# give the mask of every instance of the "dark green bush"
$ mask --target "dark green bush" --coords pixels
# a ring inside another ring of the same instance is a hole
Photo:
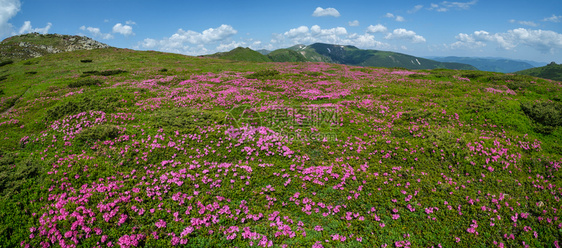
[[[280,74],[279,71],[271,69],[268,69],[264,70],[258,71],[252,74],[245,76],[248,79],[270,79],[274,78]]]
[[[124,73],[128,72],[127,71],[118,69],[114,70],[112,70],[98,71],[94,70],[90,71],[84,71],[82,76],[94,75],[103,76],[110,76],[119,74]]]
[[[90,59],[82,59],[84,60],[80,60],[80,62],[85,63],[90,63],[94,60]]]
[[[77,140],[82,141],[88,141],[107,140],[117,138],[119,133],[119,129],[114,125],[98,125],[100,126],[91,127],[86,129],[79,133],[76,137]]]
[[[25,72],[25,74],[32,75],[37,74],[37,72],[35,71],[28,71],[30,72]]]
[[[512,90],[517,90],[521,89],[522,90],[530,87],[531,85],[531,84],[525,81],[516,81],[514,82],[508,82],[507,87]]]
[[[46,113],[45,117],[46,121],[51,121],[59,119],[67,115],[71,115],[76,114],[81,112],[92,111],[97,111],[112,112],[116,109],[121,106],[122,102],[118,101],[119,99],[116,97],[112,96],[101,99],[93,99],[89,97],[84,97],[77,100],[77,102],[66,102],[62,104],[51,107]]]
[[[171,109],[163,110],[156,112],[151,118],[158,128],[163,128],[171,130],[169,131],[181,130],[188,133],[192,132],[196,130],[200,127],[212,125],[216,122],[216,123],[220,124],[224,123],[226,115],[220,112],[210,111],[201,111],[193,109],[181,108]]]
[[[169,70],[165,68],[162,69],[158,71],[161,72],[166,72]]]
[[[0,197],[2,197],[13,194],[22,189],[21,186],[25,184],[28,180],[32,180],[36,178],[41,177],[41,172],[42,168],[41,164],[37,162],[30,159],[23,160],[16,163],[16,157],[10,153],[9,155],[5,155],[0,158]]]
[[[26,61],[22,64],[27,65],[31,65],[35,63],[32,61],[28,61],[30,60]]]
[[[11,60],[8,60],[0,62],[0,67],[10,64],[13,64],[13,61]]]
[[[556,102],[544,102],[536,103],[526,102],[521,104],[521,108],[524,113],[531,119],[535,122],[535,131],[542,133],[550,133],[555,130],[557,126],[562,126],[562,103]]]
[[[2,89],[0,89],[0,95],[3,95],[4,94],[4,90]]]
[[[71,88],[76,88],[86,86],[99,85],[103,84],[103,82],[99,80],[95,79],[88,78],[88,79],[81,80],[74,82],[69,83],[68,87]]]
[[[0,82],[6,80],[8,75],[2,75],[4,76],[0,76]]]

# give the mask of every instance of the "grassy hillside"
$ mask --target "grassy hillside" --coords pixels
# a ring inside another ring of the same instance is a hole
[[[382,69],[323,63],[270,63],[240,62],[153,52],[110,48],[54,54],[1,66],[0,91],[0,246],[153,247],[270,247],[438,247],[495,247],[554,247],[562,238],[562,213],[560,209],[562,152],[561,83],[527,76],[475,71]]]
[[[204,57],[218,58],[239,61],[262,62],[271,62],[271,59],[267,56],[260,53],[249,48],[247,48],[239,47],[227,52],[216,53],[211,55],[207,55]]]
[[[452,62],[468,64],[473,66],[477,68],[478,70],[495,72],[510,73],[527,69],[535,67],[534,66],[526,62],[507,59],[489,58],[463,57],[448,56],[450,57],[430,57],[430,59],[443,62]]]
[[[545,66],[533,68],[516,72],[514,73],[518,74],[523,75],[528,75],[542,78],[560,81],[562,81],[562,65],[553,62]]]
[[[273,62],[307,62],[308,60],[301,54],[295,51],[287,49],[279,49],[274,51],[273,51],[267,55]]]

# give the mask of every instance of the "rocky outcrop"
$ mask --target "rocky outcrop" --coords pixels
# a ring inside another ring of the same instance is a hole
[[[75,36],[55,34],[48,34],[31,33],[27,34],[9,37],[0,43],[0,57],[2,61],[7,60],[23,60],[42,56],[48,54],[76,51],[77,50],[88,50],[104,48],[109,48],[110,46],[87,37],[81,36]]]

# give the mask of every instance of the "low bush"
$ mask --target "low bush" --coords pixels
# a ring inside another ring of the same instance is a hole
[[[81,80],[74,82],[69,83],[68,87],[71,88],[76,88],[85,86],[100,85],[104,83],[100,80],[88,78],[88,79]]]
[[[270,79],[274,78],[280,74],[279,71],[271,69],[265,69],[267,70],[263,70],[255,72],[252,74],[245,76],[248,79]]]
[[[67,115],[70,115],[88,111],[97,111],[112,112],[116,109],[121,106],[121,103],[117,97],[110,96],[103,99],[93,99],[89,97],[83,97],[83,99],[77,99],[75,103],[74,101],[67,102],[54,106],[47,110],[45,117],[45,121],[51,121],[59,119]]]
[[[127,71],[118,69],[114,70],[110,70],[100,71],[93,70],[91,71],[84,71],[82,76],[94,75],[101,76],[110,76],[119,74],[124,73],[128,72]]]
[[[194,109],[180,108],[173,108],[175,109],[162,110],[155,113],[151,118],[158,128],[163,128],[171,130],[169,131],[181,130],[190,133],[196,130],[200,127],[224,123],[226,115],[220,112],[208,111],[199,111]]]
[[[119,129],[114,125],[98,125],[100,126],[96,126],[88,128],[79,133],[76,137],[77,140],[85,142],[90,141],[105,140],[112,139],[118,137],[119,131]]]
[[[16,163],[16,156],[11,154],[6,154],[0,158],[0,197],[3,197],[11,195],[22,189],[22,187],[27,181],[35,179],[42,176],[42,168],[41,164],[31,159],[26,159]]]
[[[32,75],[37,74],[37,72],[35,71],[28,71],[30,72],[25,72],[25,74]]]
[[[562,126],[562,104],[558,102],[543,102],[537,103],[525,102],[521,104],[521,108],[524,113],[531,119],[535,122],[535,131],[548,134],[554,131],[558,126]]]
[[[90,63],[94,60],[88,59],[82,59],[84,60],[80,60],[80,62],[85,63]]]
[[[11,64],[13,64],[13,61],[11,60],[8,60],[0,62],[0,67]]]
[[[522,90],[530,87],[531,85],[531,84],[525,81],[516,81],[514,82],[508,82],[507,87],[512,90]]]

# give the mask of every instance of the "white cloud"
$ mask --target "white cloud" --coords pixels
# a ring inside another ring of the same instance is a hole
[[[415,13],[423,8],[423,5],[418,5],[414,6],[414,8],[410,10],[408,10],[408,13],[412,14]]]
[[[385,39],[403,39],[411,41],[413,43],[417,43],[426,42],[425,38],[419,35],[418,35],[413,31],[400,28],[401,29],[394,29],[392,33],[388,33],[385,37]]]
[[[385,33],[387,32],[387,28],[384,26],[380,24],[374,25],[376,26],[371,25],[368,27],[367,28],[366,32],[369,33],[376,33],[378,32]]]
[[[316,17],[327,16],[339,17],[340,15],[340,13],[334,8],[328,8],[324,9],[320,7],[317,7],[313,13],[312,16]]]
[[[357,20],[352,21],[348,22],[348,25],[351,26],[359,26],[359,21]]]
[[[482,47],[487,45],[488,42],[497,43],[498,47],[502,49],[509,50],[515,49],[518,45],[525,45],[533,48],[543,53],[553,52],[558,49],[562,49],[562,34],[548,30],[537,30],[521,28],[509,30],[504,33],[498,33],[492,34],[486,31],[476,31],[472,34],[459,33],[456,37],[458,41],[451,44],[451,48],[459,49],[460,48],[469,48]]]
[[[291,29],[281,34],[273,34],[273,38],[270,42],[277,47],[286,47],[298,44],[325,43],[347,45],[353,45],[359,47],[365,48],[388,49],[391,45],[376,40],[372,34],[366,33],[364,34],[350,33],[343,27],[339,27],[328,29],[323,29],[317,25],[311,27],[303,26]]]
[[[29,21],[25,21],[23,26],[20,28],[18,33],[20,34],[29,33],[35,32],[43,34],[47,34],[49,30],[52,26],[52,23],[49,22],[45,27],[41,28],[32,28],[31,22]]]
[[[392,18],[399,22],[403,22],[406,20],[401,16],[395,15],[391,13],[388,13],[384,16],[388,18]]]
[[[246,45],[246,43],[244,42],[238,42],[232,41],[229,43],[224,43],[219,45],[216,49],[217,52],[222,52],[229,51],[233,49],[238,47],[242,47]]]
[[[11,23],[7,22],[13,17],[20,11],[21,5],[21,4],[19,0],[0,0],[0,37],[5,37],[12,34],[13,30],[13,26]]]
[[[133,20],[130,20],[126,21],[126,24],[129,25],[136,25],[136,22],[132,21]]]
[[[90,32],[91,36],[92,34],[94,38],[108,39],[112,39],[114,38],[112,34],[108,33],[102,33],[100,29],[98,28],[93,27],[89,27],[81,26],[80,29],[81,30]]]
[[[117,33],[121,34],[125,36],[134,35],[133,30],[132,32],[132,27],[128,25],[124,25],[120,23],[116,23],[118,24],[114,25],[112,29],[113,33]]]
[[[557,23],[562,21],[562,16],[557,16],[553,14],[551,17],[544,18],[543,21],[546,21],[553,22]]]
[[[536,22],[528,21],[520,21],[517,23],[524,25],[535,27],[539,26],[537,25],[539,24],[534,23]]]
[[[474,1],[466,2],[452,2],[444,1],[439,4],[437,4],[431,3],[430,8],[427,9],[430,10],[434,10],[440,12],[445,12],[451,10],[449,9],[462,10],[466,10],[470,9],[471,6],[476,4],[478,0],[472,0]]]
[[[509,20],[510,23],[517,23],[523,25],[535,27],[540,26],[536,23],[531,21],[518,21],[514,19]]]
[[[207,29],[202,32],[195,32],[197,31],[179,29],[178,31],[169,37],[166,37],[160,40],[148,38],[138,43],[137,48],[150,49],[154,49],[169,52],[179,53],[191,55],[198,55],[227,50],[231,47],[234,48],[242,45],[245,43],[237,43],[230,40],[231,37],[239,32],[232,27],[232,26],[223,24],[217,28],[211,28]],[[220,43],[212,49],[208,47],[215,43]]]

